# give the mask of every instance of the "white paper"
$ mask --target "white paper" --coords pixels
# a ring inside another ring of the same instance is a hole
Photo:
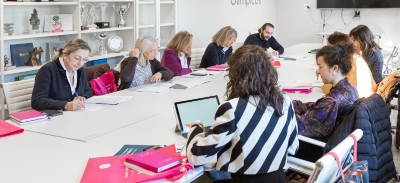
[[[194,73],[198,73],[202,74],[215,75],[220,74],[226,72],[224,71],[214,71],[202,70],[198,70],[193,72]]]
[[[285,60],[293,60],[297,61],[298,60],[306,57],[306,55],[280,55],[279,58],[283,58]],[[280,59],[279,59],[277,60],[282,60]]]
[[[104,96],[94,96],[90,98],[85,100],[85,105],[88,104],[102,104],[115,105],[128,101],[132,99],[132,96],[106,96],[102,95]]]
[[[85,108],[83,108],[77,111],[83,111],[81,112],[87,111],[94,112],[99,110],[107,106],[106,104],[91,104],[85,103]]]
[[[152,84],[148,85],[144,85],[137,89],[136,91],[141,92],[149,92],[158,93],[163,92],[169,90],[170,87],[174,85],[174,83],[168,82],[159,82]]]
[[[199,78],[183,77],[176,77],[172,82],[175,84],[179,84],[187,87],[188,88],[194,87],[210,81],[209,78]]]
[[[53,26],[54,22],[53,18],[56,15],[59,17],[58,23],[59,21],[62,25],[61,30],[68,31],[72,31],[73,29],[73,15],[71,14],[54,14],[52,15],[45,15],[44,24],[44,31],[51,31],[56,29]]]

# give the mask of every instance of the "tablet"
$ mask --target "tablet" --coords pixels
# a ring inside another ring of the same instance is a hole
[[[185,125],[198,121],[202,122],[202,123],[205,128],[209,128],[215,121],[215,114],[218,108],[219,104],[218,96],[217,95],[201,98],[177,102],[174,103],[174,109],[176,116],[177,122],[177,126],[182,134],[185,138],[188,132],[189,128]]]

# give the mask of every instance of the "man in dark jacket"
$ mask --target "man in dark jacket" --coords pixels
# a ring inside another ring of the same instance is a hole
[[[266,23],[258,30],[259,32],[258,33],[249,35],[246,39],[244,43],[244,45],[248,44],[249,45],[257,45],[262,47],[266,49],[266,50],[271,47],[274,51],[273,50],[271,54],[274,56],[281,54],[283,54],[284,50],[284,49],[277,41],[272,35],[274,31],[274,26],[270,23]]]

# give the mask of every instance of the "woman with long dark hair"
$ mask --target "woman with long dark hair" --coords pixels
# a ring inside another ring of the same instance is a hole
[[[286,165],[287,154],[295,154],[298,148],[297,126],[291,101],[288,96],[282,93],[278,86],[278,75],[264,51],[261,47],[252,45],[246,45],[241,47],[228,59],[227,63],[230,67],[228,75],[229,80],[226,91],[227,101],[221,104],[217,110],[215,116],[215,121],[206,135],[201,123],[193,123],[187,126],[191,128],[188,134],[187,151],[188,161],[196,165],[202,165],[207,163],[217,156],[217,162],[214,169],[231,173],[233,182],[264,182],[267,180],[270,182],[286,182],[281,171]]]

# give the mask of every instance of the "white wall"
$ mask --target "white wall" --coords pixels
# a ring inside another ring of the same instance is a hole
[[[277,24],[276,29],[280,29],[278,34],[282,36],[277,40],[285,47],[304,42],[322,42],[322,36],[318,36],[317,33],[322,32],[322,23],[315,23],[311,17],[317,22],[321,22],[320,11],[316,9],[316,0],[276,0],[277,18]],[[359,9],[361,12],[361,19],[358,21],[352,21],[349,25],[348,23],[354,15],[355,9],[345,9],[343,12],[343,18],[347,25],[344,25],[341,16],[341,9],[339,10],[333,10],[331,16],[326,23],[333,24],[331,28],[328,24],[325,30],[327,32],[339,31],[348,33],[353,28],[360,24],[367,25],[374,32],[384,32],[385,34],[380,41],[380,46],[392,46],[400,43],[400,34],[398,33],[400,29],[400,9]],[[303,10],[303,4],[311,4],[311,12]],[[329,17],[330,10],[326,12],[326,17]]]
[[[243,42],[249,34],[250,30],[256,30],[264,24],[264,23],[269,22],[276,25],[276,0],[247,0],[247,2],[254,2],[258,1],[262,4],[257,4],[247,5],[243,4],[237,5],[238,4],[232,5],[232,2],[246,2],[246,0],[180,0],[178,3],[178,15],[177,19],[178,25],[177,31],[186,30],[194,35],[192,48],[205,48],[211,41],[213,35],[221,28],[229,25],[236,29],[238,33],[238,37],[237,42]],[[274,36],[281,35],[276,29]]]

